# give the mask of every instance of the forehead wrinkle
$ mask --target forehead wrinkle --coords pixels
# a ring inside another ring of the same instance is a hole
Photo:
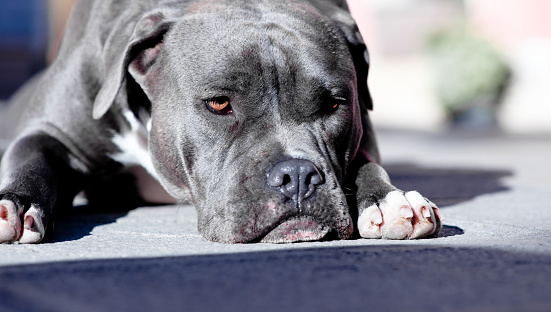
[[[295,116],[291,119],[301,118],[300,116],[306,117],[318,111],[322,93],[337,96],[346,97],[351,86],[349,82],[353,80],[353,68],[351,58],[347,61],[341,52],[345,49],[340,48],[336,51],[321,44],[319,40],[315,41],[311,38],[307,38],[279,25],[269,24],[262,24],[269,29],[264,31],[264,35],[260,40],[262,44],[263,73],[269,89],[273,107],[279,118],[287,119],[280,115]]]
[[[174,47],[170,50],[180,67],[192,68],[189,72],[198,74],[175,78],[179,80],[186,80],[196,86],[209,86],[206,82],[210,78],[215,79],[211,86],[216,86],[216,82],[223,81],[220,85],[237,83],[240,92],[250,92],[255,83],[260,90],[258,102],[264,102],[278,111],[281,100],[281,86],[288,88],[284,90],[289,103],[294,102],[298,84],[305,80],[322,86],[330,90],[334,87],[334,81],[343,76],[343,67],[342,55],[343,45],[338,39],[331,35],[328,24],[319,20],[307,21],[283,12],[264,12],[252,11],[245,14],[222,16],[222,12],[202,13],[179,24],[172,37]],[[246,55],[242,53],[248,50],[252,52]],[[258,69],[255,64],[260,64]],[[224,82],[229,75],[229,80]]]

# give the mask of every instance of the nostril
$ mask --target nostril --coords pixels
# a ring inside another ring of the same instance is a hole
[[[291,183],[291,178],[290,176],[286,174],[286,176],[285,174],[282,180],[282,185],[286,185]]]
[[[282,193],[287,197],[297,201],[307,198],[313,194],[316,188],[316,186],[323,183],[323,178],[313,163],[309,161],[296,159],[292,159],[275,165],[268,174],[267,181],[268,185],[275,187],[279,187]]]

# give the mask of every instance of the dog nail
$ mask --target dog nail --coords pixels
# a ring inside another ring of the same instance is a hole
[[[370,219],[371,223],[375,225],[379,225],[383,223],[382,217],[380,213],[372,213],[370,217]]]
[[[423,217],[428,218],[432,217],[431,216],[430,210],[425,206],[421,209]]]
[[[401,217],[406,219],[410,219],[413,218],[413,212],[411,208],[406,206],[402,206],[399,212]]]
[[[32,229],[32,227],[34,223],[34,218],[31,216],[29,215],[25,217],[24,224],[24,228],[27,229]]]
[[[3,220],[7,221],[8,216],[8,212],[7,208],[3,205],[0,205],[0,219]]]

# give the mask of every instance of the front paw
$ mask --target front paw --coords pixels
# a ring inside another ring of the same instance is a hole
[[[14,242],[25,243],[38,243],[43,239],[45,232],[41,210],[32,205],[27,209],[21,205],[11,200],[3,199],[0,202],[0,243],[10,243]]]
[[[438,208],[431,202],[415,191],[404,193],[401,191],[392,191],[387,194],[385,198],[377,204],[373,204],[362,211],[358,219],[358,227],[359,233],[362,237],[367,238],[406,239],[414,239],[437,235],[441,228],[441,218]]]

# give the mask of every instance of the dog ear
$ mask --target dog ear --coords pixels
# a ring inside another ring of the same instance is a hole
[[[362,110],[366,109],[373,110],[372,100],[367,83],[368,74],[370,61],[368,51],[358,27],[356,23],[349,12],[349,7],[346,0],[310,0],[318,9],[332,19],[343,34],[348,44],[349,49],[353,59],[357,77],[357,86],[359,99]]]
[[[109,37],[105,45],[103,58],[104,62],[104,77],[102,85],[94,101],[93,110],[93,119],[100,119],[109,109],[113,103],[126,77],[128,66],[132,63],[140,70],[146,70],[147,66],[150,66],[159,50],[163,36],[168,30],[172,24],[162,12],[155,12],[148,14],[141,18],[134,28],[132,34],[128,40],[121,40],[122,35],[114,35]]]
[[[366,45],[363,40],[360,32],[354,20],[348,15],[349,19],[343,20],[341,16],[339,23],[346,39],[347,40],[349,49],[353,59],[357,77],[357,85],[358,95],[361,107],[364,109],[373,110],[373,105],[372,100],[367,83],[370,61],[369,54]]]
[[[350,14],[348,4],[346,0],[308,0],[324,14],[330,18],[340,30],[343,34],[348,44],[349,50],[352,55],[357,77],[357,85],[359,101],[362,110],[373,109],[372,100],[367,83],[370,60],[367,48],[363,40],[360,32],[356,23]]]
[[[356,71],[357,79],[358,97],[359,95],[360,105],[367,109],[372,110],[373,106],[372,100],[367,82],[370,60],[367,48],[356,25],[353,34],[347,36],[350,50],[353,58]]]
[[[346,40],[354,61],[354,65],[356,72],[358,92],[358,96],[362,110],[366,109],[373,110],[373,104],[367,83],[367,75],[369,71],[369,55],[358,26],[350,14],[350,10],[346,0],[309,0],[313,4],[322,12],[333,20],[343,33]]]

